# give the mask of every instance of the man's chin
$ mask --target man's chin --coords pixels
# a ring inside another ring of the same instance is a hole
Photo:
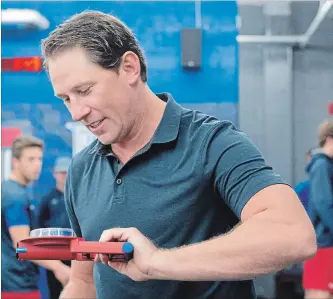
[[[99,142],[103,144],[104,145],[109,145],[115,142],[110,138],[105,137],[107,136],[99,136],[98,138]]]

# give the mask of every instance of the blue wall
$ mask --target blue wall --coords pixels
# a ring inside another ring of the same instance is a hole
[[[196,26],[195,3],[190,1],[163,2],[159,1],[143,2],[97,2],[77,2],[59,1],[28,2],[2,1],[2,9],[11,8],[31,8],[37,10],[50,20],[50,30],[73,14],[86,9],[95,9],[118,16],[133,29],[145,51],[148,62],[148,82],[153,91],[157,92],[170,91],[177,101],[187,106],[225,119],[229,119],[237,123],[238,81],[238,47],[236,41],[237,31],[235,21],[237,13],[237,7],[235,2],[222,1],[218,2],[209,2],[205,1],[201,3],[201,21],[203,32],[202,40],[203,44],[202,67],[199,72],[185,72],[181,66],[181,53],[180,32],[182,28],[192,28]],[[45,73],[2,73],[2,126],[16,125],[22,127],[24,131],[32,134],[43,139],[46,144],[46,152],[42,174],[35,190],[37,196],[43,194],[53,182],[50,170],[53,165],[55,157],[61,154],[71,155],[71,132],[64,127],[65,123],[70,121],[70,116],[62,103],[54,97],[52,88]],[[40,39],[46,37],[49,31],[15,33],[14,31],[2,30],[2,57],[6,57],[40,55]]]

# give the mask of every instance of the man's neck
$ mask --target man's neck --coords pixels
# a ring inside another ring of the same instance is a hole
[[[28,185],[30,181],[28,180],[20,173],[13,171],[10,176],[9,178],[14,181],[22,185],[26,186]]]
[[[64,193],[64,187],[62,185],[58,184],[56,184],[56,188],[60,193]]]
[[[142,109],[135,122],[132,130],[128,136],[129,136],[126,140],[112,145],[112,150],[123,163],[126,163],[135,153],[141,149],[150,141],[159,125],[164,113],[166,103],[158,98],[155,94],[148,89],[145,92],[140,100],[142,104]]]
[[[328,156],[328,157],[333,158],[333,154],[330,148],[323,146],[325,147],[321,148],[321,152]]]

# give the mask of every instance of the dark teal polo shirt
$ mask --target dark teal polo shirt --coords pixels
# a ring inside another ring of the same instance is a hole
[[[106,146],[96,141],[74,157],[68,173],[65,196],[68,213],[73,228],[78,236],[82,236],[88,240],[99,240],[101,233],[106,229],[117,227],[136,227],[159,247],[170,248],[202,241],[227,232],[238,223],[244,206],[252,196],[267,186],[284,182],[267,164],[259,151],[250,140],[231,123],[227,121],[222,121],[197,111],[186,109],[177,104],[169,94],[160,94],[159,97],[167,103],[163,117],[151,141],[122,167],[118,167],[118,159],[112,154],[111,146]],[[241,299],[251,299],[255,297],[252,281],[188,282],[184,281],[156,281],[136,282],[100,263],[94,266],[94,277],[98,298],[137,299]]]

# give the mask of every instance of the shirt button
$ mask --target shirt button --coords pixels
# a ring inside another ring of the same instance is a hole
[[[117,179],[116,182],[119,186],[122,182],[122,180],[121,179]]]

